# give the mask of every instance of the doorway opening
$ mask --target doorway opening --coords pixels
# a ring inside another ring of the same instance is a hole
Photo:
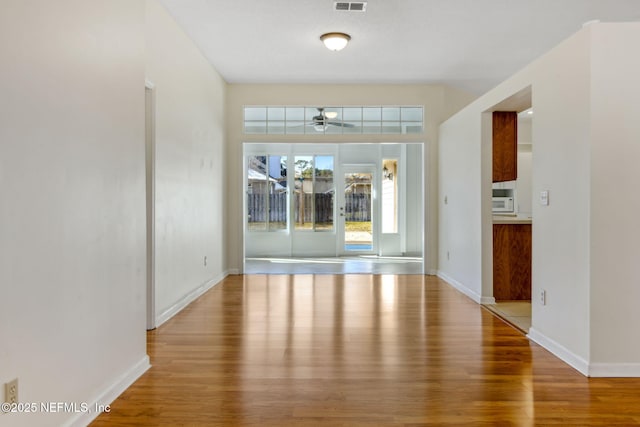
[[[487,233],[483,243],[483,265],[493,274],[483,281],[483,303],[493,312],[526,333],[532,322],[531,304],[532,276],[532,179],[532,88],[529,86],[505,99],[483,113],[483,144],[487,149],[487,158],[491,158],[491,168],[484,170],[483,175],[487,177],[486,184],[483,188],[483,199],[491,207],[491,216],[483,216],[483,229]]]
[[[419,274],[424,271],[424,168],[423,143],[357,143],[325,144],[245,143],[243,147],[244,159],[244,219],[243,233],[245,273],[283,273],[304,271],[304,265],[333,264],[336,269],[345,268],[352,272],[386,272],[379,264],[395,264],[392,274],[402,274],[401,265],[411,262],[408,273]],[[353,263],[331,258],[350,258]]]

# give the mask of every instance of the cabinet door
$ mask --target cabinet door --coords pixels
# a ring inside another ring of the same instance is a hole
[[[499,182],[516,180],[517,176],[517,112],[510,112],[494,111],[493,116],[493,182]]]
[[[494,297],[497,301],[504,300],[531,300],[531,224],[493,224],[493,289]]]

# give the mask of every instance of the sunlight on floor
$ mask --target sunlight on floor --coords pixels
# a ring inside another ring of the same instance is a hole
[[[414,257],[382,257],[370,255],[341,257],[303,258],[245,258],[244,274],[423,274],[423,263],[422,258]]]

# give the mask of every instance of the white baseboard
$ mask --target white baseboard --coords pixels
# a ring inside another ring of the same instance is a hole
[[[99,416],[101,412],[94,410],[97,408],[103,408],[110,404],[123,392],[129,387],[150,368],[149,358],[146,354],[142,359],[135,364],[127,371],[113,382],[114,383],[98,394],[98,396],[86,402],[88,405],[89,410],[75,415],[66,423],[62,426],[69,427],[83,427],[88,425]]]
[[[535,328],[531,327],[527,336],[531,340],[537,343],[569,365],[584,375],[589,377],[589,364],[586,360],[572,352],[557,342],[536,330]]]
[[[494,297],[481,297],[481,299],[480,303],[483,304],[487,304],[491,305],[492,304],[496,304],[496,301]]]
[[[635,377],[640,377],[640,364],[636,363],[592,363],[589,367],[589,376],[592,377]]]
[[[156,317],[156,327],[160,326],[178,313],[191,303],[217,284],[221,282],[228,274],[227,271],[219,276],[212,279],[203,284],[186,295],[166,310]]]
[[[229,275],[239,275],[240,273],[240,269],[228,269],[230,270],[226,270],[224,275],[225,277]]]
[[[596,377],[640,377],[640,363],[590,363],[581,357],[572,352],[562,345],[531,327],[527,336],[532,341],[538,344],[569,365],[585,376]],[[451,277],[439,270],[437,276],[476,302],[482,304],[495,304],[495,298],[491,297],[482,297]]]
[[[436,276],[438,275],[438,270],[436,269],[430,269],[425,271],[425,275]]]
[[[470,298],[477,303],[482,304],[482,297],[478,294],[472,290],[468,288],[461,283],[450,277],[445,273],[438,271],[437,276]]]

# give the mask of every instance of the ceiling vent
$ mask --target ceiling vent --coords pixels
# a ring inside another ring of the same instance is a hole
[[[366,8],[367,2],[340,2],[336,1],[338,2],[334,2],[334,10],[339,11],[348,11],[365,12]]]

